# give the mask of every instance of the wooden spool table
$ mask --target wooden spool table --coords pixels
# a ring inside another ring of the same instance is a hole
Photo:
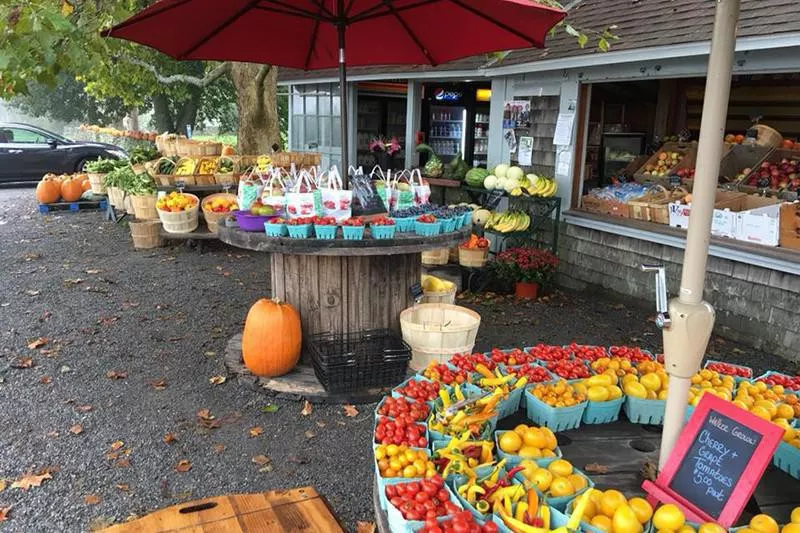
[[[342,333],[388,328],[400,332],[399,313],[414,304],[409,293],[409,287],[420,282],[421,268],[421,252],[439,248],[452,247],[468,238],[471,229],[467,227],[457,231],[430,237],[421,237],[411,233],[397,233],[395,239],[379,240],[366,237],[360,241],[337,239],[332,240],[277,238],[268,236],[262,232],[245,232],[236,227],[219,225],[219,239],[223,242],[241,248],[270,253],[271,295],[295,306],[300,314],[304,335],[321,332]]]

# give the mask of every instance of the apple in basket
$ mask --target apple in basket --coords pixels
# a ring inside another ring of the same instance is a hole
[[[205,204],[203,208],[204,212],[217,213],[228,213],[238,209],[236,201],[228,198],[221,197],[217,197]]]

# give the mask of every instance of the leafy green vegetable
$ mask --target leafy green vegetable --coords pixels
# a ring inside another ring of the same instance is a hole
[[[123,164],[127,165],[127,161],[123,161],[112,159],[106,159],[99,157],[99,158],[86,164],[86,171],[90,173],[94,173],[107,174]]]
[[[142,145],[138,145],[129,151],[131,164],[138,164],[157,159],[159,156],[159,152],[154,146]]]
[[[157,190],[153,178],[146,172],[141,172],[143,173],[135,174],[129,178],[127,182],[121,187],[129,194],[138,196],[151,195],[155,194]]]

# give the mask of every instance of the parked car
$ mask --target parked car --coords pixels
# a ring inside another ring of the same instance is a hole
[[[0,123],[0,183],[38,180],[49,171],[57,174],[79,172],[83,170],[86,163],[100,157],[118,159],[127,157],[127,153],[120,147],[111,144],[70,140],[60,135],[31,125],[19,123]]]

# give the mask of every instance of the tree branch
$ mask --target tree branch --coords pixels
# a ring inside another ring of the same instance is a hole
[[[204,78],[183,74],[163,75],[159,73],[155,66],[136,58],[122,57],[125,61],[143,68],[153,74],[157,81],[164,84],[184,83],[196,86],[202,88],[206,87],[222,76],[229,73],[231,64],[230,62],[223,62],[217,67],[205,74]]]

